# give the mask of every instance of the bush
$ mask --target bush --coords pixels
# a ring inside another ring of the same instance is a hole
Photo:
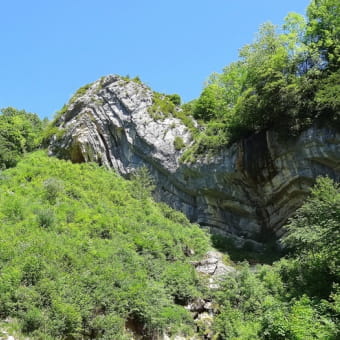
[[[151,117],[156,120],[159,119],[163,119],[170,116],[173,116],[176,110],[175,105],[172,100],[170,100],[169,96],[157,92],[153,92],[153,104],[148,109],[148,111]]]
[[[181,104],[181,97],[177,94],[173,94],[171,95],[167,95],[167,96],[172,103],[177,106],[180,106]]]
[[[178,136],[176,136],[174,140],[174,146],[177,151],[179,151],[183,149],[184,147],[185,149],[185,144],[182,138]]]
[[[80,312],[72,305],[67,303],[61,302],[57,302],[55,301],[52,306],[54,334],[57,335],[61,334],[67,337],[75,337],[79,336],[79,333],[81,329],[81,323],[82,321]]]
[[[199,293],[197,289],[195,289],[199,282],[194,269],[191,265],[184,264],[182,265],[174,264],[168,266],[164,272],[164,280],[168,288],[169,293],[171,294],[177,303],[185,305],[188,301],[198,297]]]
[[[143,166],[139,168],[132,174],[131,178],[132,180],[132,188],[133,188],[132,192],[135,198],[143,200],[150,196],[153,191],[155,188],[155,186],[152,179],[149,171],[147,167]]]
[[[52,226],[54,224],[55,220],[55,215],[53,210],[49,208],[44,208],[46,209],[41,209],[37,210],[36,214],[37,218],[38,225],[41,227],[47,228]]]
[[[115,338],[120,339],[125,339],[125,335],[123,334],[122,329],[124,329],[125,325],[124,319],[117,315],[113,313],[106,315],[98,315],[91,321],[90,328],[91,338],[99,338],[103,340],[110,340]]]
[[[208,248],[208,239],[198,226],[191,225],[184,215],[156,203],[150,197],[153,185],[146,167],[138,170],[131,181],[126,181],[116,174],[95,164],[74,164],[49,157],[42,151],[28,155],[14,168],[3,171],[0,183],[0,240],[0,317],[16,318],[24,324],[24,329],[32,339],[76,339],[85,338],[126,339],[125,322],[130,318],[135,317],[144,333],[151,337],[153,334],[166,332],[170,334],[183,326],[193,329],[192,317],[185,309],[174,304],[172,293],[180,299],[199,294],[196,278],[191,271],[193,266],[188,262],[202,256]],[[178,279],[172,279],[171,273],[178,273]]]
[[[29,333],[34,331],[38,329],[43,325],[44,321],[41,311],[37,308],[32,307],[24,314],[22,324],[22,331],[25,333]]]
[[[43,183],[45,191],[45,196],[48,201],[52,204],[56,203],[56,200],[59,194],[62,193],[64,188],[63,183],[61,180],[54,178],[48,178]]]
[[[7,168],[15,166],[21,155],[26,152],[32,151],[40,146],[42,139],[42,135],[43,123],[36,114],[28,113],[23,110],[19,110],[9,107],[0,110],[0,169]]]
[[[25,210],[24,205],[22,201],[14,197],[11,196],[6,199],[4,204],[2,207],[2,211],[7,218],[15,222],[18,222],[24,219],[25,215]]]
[[[43,266],[41,259],[38,257],[29,257],[25,259],[25,262],[22,268],[22,278],[21,280],[23,284],[28,286],[36,284],[42,276]]]

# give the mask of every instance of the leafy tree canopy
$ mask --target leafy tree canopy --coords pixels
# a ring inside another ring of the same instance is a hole
[[[11,107],[7,108],[1,109],[0,120],[0,168],[5,168],[14,166],[17,162],[21,154],[34,150],[41,144],[43,124],[36,114],[28,113],[23,110],[18,110]]]
[[[267,22],[261,26],[253,42],[240,49],[239,60],[225,67],[221,74],[214,73],[210,77],[206,86],[192,108],[192,115],[199,120],[204,128],[202,134],[195,134],[196,144],[192,148],[192,152],[203,153],[208,149],[214,150],[221,146],[253,133],[268,129],[274,129],[287,135],[295,135],[315,123],[328,123],[339,128],[339,93],[340,39],[340,2],[336,0],[312,0],[308,8],[306,18],[296,13],[291,13],[286,17],[282,28]],[[215,139],[207,133],[210,122],[222,122],[221,133],[225,138]]]

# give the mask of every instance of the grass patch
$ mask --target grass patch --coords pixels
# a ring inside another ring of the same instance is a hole
[[[182,138],[178,136],[176,136],[174,140],[174,146],[177,151],[179,151],[183,149],[184,147],[185,149],[185,144]]]

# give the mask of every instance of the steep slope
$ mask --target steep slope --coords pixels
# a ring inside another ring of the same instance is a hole
[[[301,133],[298,137],[284,140],[272,131],[255,135],[235,143],[213,155],[207,155],[190,164],[185,164],[180,161],[183,150],[176,147],[176,139],[180,138],[186,146],[193,140],[189,130],[178,118],[168,115],[154,118],[150,112],[155,95],[149,88],[139,82],[111,75],[98,80],[81,93],[78,93],[55,122],[58,131],[52,138],[49,146],[50,154],[77,162],[94,161],[116,170],[124,176],[128,176],[141,166],[148,166],[156,184],[156,198],[185,213],[189,219],[224,235],[232,235],[241,243],[246,239],[262,241],[274,233],[279,237],[282,232],[281,227],[292,213],[301,205],[316,177],[320,175],[327,175],[337,180],[340,178],[340,133],[330,128],[313,127]]]
[[[27,156],[14,168],[5,171],[0,174],[0,244],[0,319],[18,319],[22,331],[33,339],[131,339],[125,333],[125,328],[132,329],[149,339],[156,334],[179,332],[186,334],[195,331],[194,320],[184,305],[202,294],[200,281],[191,262],[202,258],[209,245],[206,235],[197,225],[191,225],[183,215],[162,204],[156,204],[146,192],[141,200],[137,183],[126,181],[116,174],[93,164],[74,164],[53,158],[38,152]]]

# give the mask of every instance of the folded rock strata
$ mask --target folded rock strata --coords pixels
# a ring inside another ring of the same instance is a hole
[[[292,213],[302,204],[317,176],[326,174],[339,182],[340,174],[340,136],[338,132],[330,128],[313,127],[303,132],[297,137],[284,140],[272,131],[254,135],[231,145],[212,156],[205,156],[190,164],[181,163],[180,159],[183,151],[175,149],[175,138],[180,137],[186,146],[192,144],[192,137],[186,126],[177,118],[154,119],[148,112],[153,103],[153,92],[145,85],[134,81],[111,75],[103,78],[92,84],[84,94],[73,100],[63,115],[56,120],[56,126],[61,130],[51,139],[49,147],[50,154],[77,162],[93,161],[114,169],[125,177],[140,167],[147,166],[156,184],[155,197],[186,214],[190,220],[209,228],[213,232],[225,235],[232,235],[241,242],[245,239],[263,241],[271,235],[281,236],[283,231],[282,227]]]

